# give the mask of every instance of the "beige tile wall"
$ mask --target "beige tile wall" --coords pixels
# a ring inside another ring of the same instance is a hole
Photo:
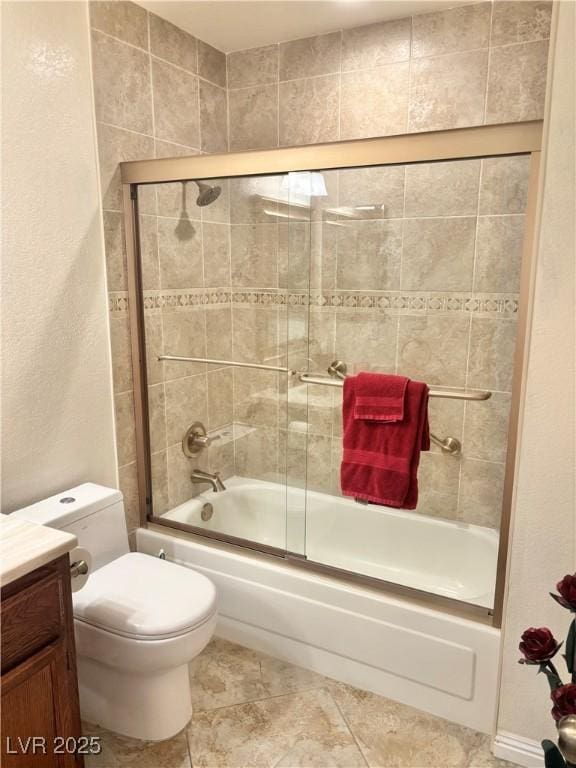
[[[271,194],[270,180],[252,180],[247,185],[236,181],[231,196],[231,209],[244,211],[244,219],[232,225],[232,258],[234,262],[235,229],[265,231],[267,266],[275,265],[287,288],[275,282],[276,273],[260,271],[261,281],[253,280],[253,292],[236,289],[246,285],[242,275],[232,276],[233,358],[263,362],[288,361],[289,367],[324,372],[333,359],[345,360],[351,373],[367,369],[404,374],[437,386],[487,388],[495,393],[490,401],[479,403],[433,400],[430,406],[432,430],[440,436],[454,436],[464,443],[461,457],[444,456],[437,447],[422,457],[420,512],[498,527],[506,445],[522,239],[528,176],[528,157],[420,165],[416,167],[357,169],[323,173],[331,196],[317,201],[309,222],[276,223],[273,210],[266,224],[258,202]],[[245,453],[236,454],[235,473],[283,481],[286,475],[292,485],[339,494],[341,391],[291,384],[287,396],[274,374],[234,370],[234,374],[234,422],[250,425],[266,444],[267,464],[244,466]],[[306,296],[300,280],[308,275],[298,260],[304,248],[299,235],[301,227],[309,238],[307,253],[311,258],[311,307],[295,303]],[[376,208],[353,221],[337,214],[354,200],[357,206]],[[280,246],[282,228],[297,232],[284,251]],[[249,249],[249,258],[257,265],[263,257],[257,248]],[[252,433],[238,439],[257,444],[259,439]],[[247,268],[245,244],[241,237],[242,264]]]
[[[310,143],[541,118],[543,110],[551,2],[512,2],[497,0],[407,18],[229,54],[228,63],[231,150]]]
[[[187,423],[199,418],[221,438],[203,455],[203,467],[282,481],[338,493],[340,411],[337,391],[310,388],[308,404],[303,391],[292,387],[286,403],[285,382],[275,374],[154,362],[158,352],[255,360],[323,369],[335,355],[346,359],[352,370],[365,366],[408,373],[435,383],[489,387],[497,392],[487,405],[433,401],[431,417],[437,432],[464,439],[462,458],[443,457],[436,449],[424,458],[421,473],[422,511],[492,525],[498,524],[514,333],[519,250],[525,197],[525,165],[514,159],[325,174],[330,194],[323,207],[376,203],[385,209],[339,227],[323,209],[297,223],[269,215],[282,195],[280,179],[222,181],[223,192],[216,204],[201,210],[194,205],[194,189],[176,184],[141,191],[155,499],[159,512],[190,497],[189,466],[178,445]],[[490,2],[230,54],[226,56],[131,3],[92,3],[93,50],[112,315],[112,336],[122,483],[133,526],[137,497],[133,442],[132,401],[124,258],[121,242],[117,164],[119,160],[295,144],[541,117],[543,102],[550,3]],[[310,311],[302,304],[309,272],[314,292]],[[301,428],[309,422],[308,448]]]
[[[462,457],[446,457],[436,447],[422,459],[420,511],[496,527],[499,523],[508,416],[527,172],[526,160],[517,158],[342,172],[329,182],[330,198],[324,205],[384,204],[384,213],[343,225],[316,220],[296,244],[299,224],[291,223],[286,253],[279,248],[280,232],[259,210],[232,219],[232,261],[239,259],[238,286],[273,288],[274,262],[280,260],[280,289],[305,287],[299,256],[310,257],[311,283],[333,307],[278,310],[283,324],[288,327],[290,365],[323,370],[333,357],[346,360],[352,370],[368,368],[400,372],[435,384],[491,388],[495,394],[486,404],[432,401],[431,418],[435,432],[463,440]],[[236,53],[228,55],[230,149],[262,148],[538,118],[542,117],[551,3],[488,2]],[[235,412],[236,420],[262,411],[259,403],[266,401],[266,423],[251,421],[277,459],[277,467],[252,465],[262,479],[287,476],[292,484],[338,494],[340,453],[340,393],[309,388],[308,401],[299,388],[290,389],[287,407],[271,413],[269,385],[256,379],[242,387],[242,407]],[[235,253],[235,227],[258,221],[247,266],[245,248]],[[244,474],[243,456],[236,454],[236,473]],[[386,290],[386,309],[373,310]],[[246,211],[247,204],[232,199],[232,207]],[[308,446],[300,429],[308,422]],[[274,441],[276,417],[280,424],[279,440]],[[281,336],[278,352],[286,349],[286,336]],[[243,197],[254,197],[256,181]],[[257,322],[266,323],[262,308]],[[283,391],[275,390],[281,407]],[[235,370],[234,381],[246,376]]]
[[[131,2],[90,2],[94,88],[104,214],[108,283],[112,306],[111,331],[120,484],[125,496],[129,528],[138,524],[138,497],[135,454],[134,405],[126,295],[126,258],[124,252],[118,162],[126,160],[220,151],[228,149],[227,121],[226,60],[224,54]],[[222,283],[216,269],[226,270],[228,232],[224,239],[220,230],[227,227],[228,216],[226,195],[205,213],[195,205],[196,191],[191,184],[183,190],[180,184],[158,189],[144,189],[140,196],[144,290],[195,289]],[[161,511],[188,497],[184,459],[179,447],[184,428],[198,418],[211,427],[232,421],[207,392],[225,391],[230,372],[207,371],[205,366],[163,368],[149,355],[149,392],[153,482],[156,508]],[[171,306],[147,312],[148,346],[158,353],[165,337],[174,339],[173,349],[185,349],[190,336],[221,338],[231,308],[179,310]],[[213,451],[220,465],[227,452],[220,447]],[[218,264],[204,270],[204,242],[208,265]],[[169,477],[168,465],[175,469]]]

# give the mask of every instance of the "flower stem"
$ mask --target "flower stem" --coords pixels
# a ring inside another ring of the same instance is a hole
[[[550,659],[547,663],[548,666],[553,674],[560,680],[559,675],[555,666],[551,660]]]
[[[563,684],[554,665],[550,660],[549,660],[540,664],[540,671],[545,674],[549,684],[550,690],[553,691],[557,688]]]

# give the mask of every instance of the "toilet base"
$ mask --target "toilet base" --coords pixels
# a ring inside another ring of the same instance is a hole
[[[192,710],[188,666],[184,665],[151,674],[135,674],[106,666],[89,658],[78,657],[78,673],[81,716],[84,720],[116,733],[140,740],[159,741],[171,738],[187,725],[192,715]]]

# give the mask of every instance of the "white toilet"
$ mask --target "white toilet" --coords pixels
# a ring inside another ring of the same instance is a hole
[[[12,513],[17,517],[68,531],[77,537],[78,545],[91,552],[92,562],[87,584],[73,594],[74,616],[81,710],[83,719],[124,735],[145,740],[163,740],[171,737],[187,724],[192,714],[188,669],[188,663],[201,652],[213,635],[217,617],[217,593],[211,581],[193,570],[155,557],[129,551],[122,493],[89,482]]]

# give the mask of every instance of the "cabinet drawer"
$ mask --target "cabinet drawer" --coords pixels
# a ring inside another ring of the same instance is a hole
[[[26,587],[10,597],[3,600],[0,610],[2,626],[2,672],[6,671],[59,637],[63,633],[65,618],[64,614],[63,587],[60,575],[56,573]]]

